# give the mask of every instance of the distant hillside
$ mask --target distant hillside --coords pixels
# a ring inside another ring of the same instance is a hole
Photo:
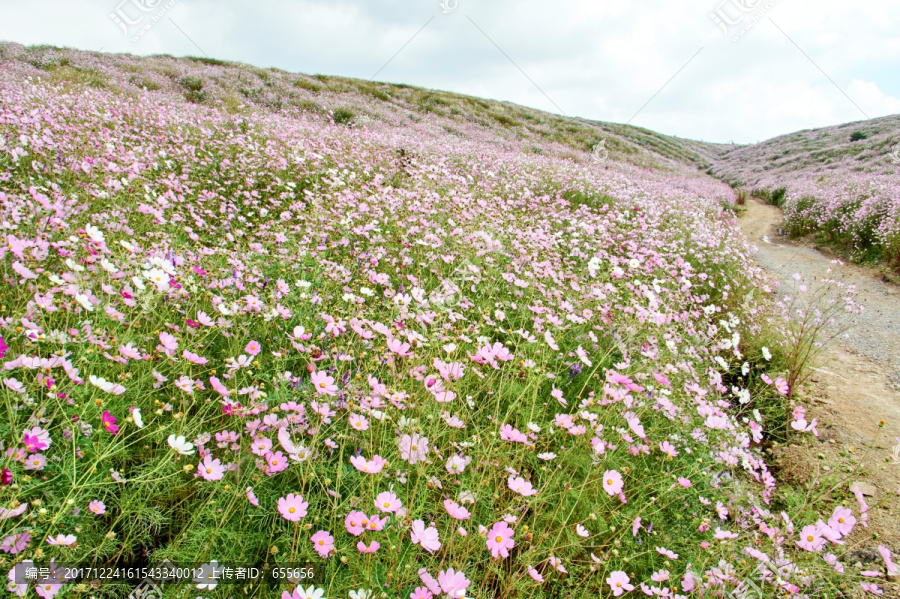
[[[773,138],[757,144],[741,146],[704,146],[712,150],[711,158],[715,165],[707,172],[735,186],[772,188],[781,186],[800,173],[817,177],[843,171],[874,175],[892,175],[900,172],[900,165],[892,160],[893,147],[900,145],[900,114],[819,129],[805,130]]]
[[[328,118],[352,126],[378,120],[398,125],[425,120],[453,135],[465,124],[468,130],[473,123],[492,138],[517,142],[526,151],[539,152],[551,151],[577,162],[588,160],[591,150],[601,142],[610,159],[640,166],[663,167],[682,165],[705,170],[713,166],[710,157],[730,147],[675,138],[637,127],[561,116],[514,104],[399,84],[391,84],[323,75],[304,75],[207,58],[177,58],[167,55],[141,57],[125,54],[106,54],[46,46],[27,47],[11,43],[0,43],[0,61],[12,60],[33,65],[36,75],[101,88],[115,88],[134,95],[141,91],[178,93],[191,102],[213,106],[220,105],[232,113],[246,112],[257,106],[276,111],[301,111],[315,118]]]

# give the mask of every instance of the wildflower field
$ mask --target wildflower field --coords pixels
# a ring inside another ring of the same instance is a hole
[[[731,188],[697,172],[688,147],[621,141],[621,158],[598,163],[568,138],[529,134],[424,110],[417,119],[365,95],[348,96],[355,123],[298,103],[273,106],[246,92],[245,103],[230,102],[229,89],[249,76],[245,67],[28,49],[6,43],[0,64],[0,225],[2,232],[0,439],[0,562],[10,593],[21,596],[126,597],[135,586],[84,579],[38,583],[21,578],[27,565],[111,567],[258,565],[268,579],[228,583],[207,577],[153,591],[168,597],[535,597],[837,597],[879,588],[845,560],[845,537],[866,524],[866,500],[838,491],[803,497],[780,487],[766,465],[765,445],[788,435],[814,435],[817,424],[790,402],[797,373],[790,358],[798,342],[734,222]],[[190,79],[197,95],[146,85],[163,64],[169,82]]]

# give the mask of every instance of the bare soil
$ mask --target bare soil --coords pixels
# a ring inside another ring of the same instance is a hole
[[[865,306],[863,313],[848,318],[849,333],[827,346],[814,365],[811,378],[798,393],[799,400],[807,407],[809,417],[818,418],[820,435],[817,439],[808,434],[797,435],[791,444],[777,448],[774,452],[782,483],[808,490],[813,497],[835,486],[823,501],[820,512],[830,512],[833,505],[844,504],[858,512],[858,505],[850,490],[856,483],[868,494],[869,514],[868,529],[858,525],[847,544],[854,552],[854,559],[872,570],[882,569],[881,560],[875,549],[882,543],[891,549],[896,561],[900,556],[900,464],[892,462],[893,449],[900,442],[900,289],[881,280],[879,272],[854,265],[840,265],[813,248],[794,243],[778,234],[783,219],[780,209],[751,199],[739,223],[749,241],[758,248],[755,258],[773,278],[784,283],[796,272],[806,280],[836,276],[857,287],[857,300]],[[900,597],[900,584],[891,584],[882,579],[873,579],[885,589],[885,597]]]

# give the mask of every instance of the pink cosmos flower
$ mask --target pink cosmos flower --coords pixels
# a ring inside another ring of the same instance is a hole
[[[55,537],[47,537],[46,542],[51,545],[64,546],[68,546],[73,545],[76,541],[76,536],[71,534],[67,535],[59,534]]]
[[[388,462],[376,454],[372,460],[368,460],[361,456],[352,456],[350,459],[351,464],[359,471],[369,474],[375,474],[381,472],[384,466]]]
[[[367,418],[358,414],[351,413],[349,417],[349,423],[352,428],[359,431],[363,431],[368,430],[369,426],[369,422]]]
[[[427,587],[428,591],[436,595],[440,595],[441,591],[441,588],[437,580],[427,572],[425,568],[420,568],[418,571],[419,578],[423,583]]]
[[[428,449],[428,438],[422,437],[415,432],[412,436],[404,434],[399,440],[399,445],[402,459],[412,464],[426,460]]]
[[[103,502],[98,500],[93,500],[88,505],[88,510],[97,515],[103,515],[106,511],[106,507]]]
[[[27,546],[31,539],[30,533],[26,531],[26,532],[19,533],[7,536],[0,543],[0,551],[14,555],[24,550]]]
[[[789,391],[789,387],[787,382],[782,377],[778,377],[774,382],[775,387],[778,393],[782,395],[787,395]]]
[[[115,424],[116,418],[106,409],[102,414],[101,420],[103,428],[115,436],[118,432],[120,428]]]
[[[501,440],[524,443],[528,442],[527,436],[522,433],[508,424],[503,424],[500,429],[500,436]]]
[[[368,518],[365,513],[358,511],[352,511],[345,517],[345,527],[349,533],[355,536],[360,536],[365,530],[368,524]]]
[[[520,476],[516,477],[510,476],[508,479],[508,485],[511,490],[525,497],[536,495],[538,492],[533,487],[531,483]]]
[[[678,457],[679,453],[672,444],[668,441],[663,441],[665,442],[660,443],[660,451],[667,455],[671,458]]]
[[[660,554],[665,556],[673,560],[677,560],[679,557],[679,555],[669,550],[664,547],[656,547],[656,551]]]
[[[448,499],[444,500],[444,506],[449,515],[453,518],[459,520],[466,520],[470,518],[471,514],[467,509]]]
[[[887,572],[889,576],[896,576],[898,573],[898,569],[896,565],[892,562],[890,549],[883,545],[878,546],[878,551],[884,561]]]
[[[410,595],[410,599],[433,599],[434,595],[425,587],[416,587]]]
[[[248,500],[254,507],[259,507],[259,502],[251,486],[248,486],[245,492]]]
[[[372,541],[368,547],[361,541],[357,543],[357,549],[362,553],[374,553],[380,548],[380,544],[376,541]]]
[[[288,459],[280,450],[273,453],[271,452],[266,454],[265,459],[268,466],[267,474],[271,475],[284,470],[288,467]]]
[[[441,589],[447,596],[451,597],[460,598],[465,596],[464,590],[470,585],[470,582],[461,571],[455,571],[452,567],[446,571],[439,572],[438,580]]]
[[[539,583],[543,583],[545,580],[537,570],[534,567],[530,566],[528,568],[528,572],[532,579]]]
[[[182,356],[189,361],[195,364],[202,365],[207,363],[209,360],[195,353],[191,352],[187,350],[183,350]]]
[[[317,393],[324,394],[336,397],[338,388],[334,383],[334,378],[321,371],[317,371],[311,374],[311,381]]]
[[[376,515],[373,515],[368,518],[368,522],[365,528],[370,531],[381,531],[387,523],[390,517],[380,518]]]
[[[622,490],[624,485],[621,475],[615,469],[610,471],[606,471],[603,476],[603,489],[611,496],[619,494]]]
[[[207,455],[198,465],[198,472],[201,477],[208,481],[215,481],[223,479],[225,469],[219,459],[212,459],[210,455]]]
[[[377,495],[374,502],[377,509],[384,513],[395,513],[402,507],[402,503],[394,493],[385,491]]]
[[[326,531],[320,530],[313,535],[310,539],[316,552],[324,559],[328,557],[330,553],[334,550],[334,538]]]
[[[390,351],[401,357],[411,356],[413,354],[409,350],[411,346],[409,343],[405,343],[398,339],[394,338],[389,338],[387,341],[387,346]]]
[[[494,524],[487,534],[487,546],[491,553],[493,558],[503,557],[504,558],[509,557],[509,549],[512,549],[515,545],[513,538],[514,532],[505,521],[501,521]]]
[[[422,520],[416,520],[412,522],[411,535],[411,539],[414,544],[418,544],[429,553],[433,553],[441,547],[438,531],[435,527],[426,527]]]
[[[26,457],[24,461],[24,470],[33,470],[42,471],[45,466],[47,461],[45,456],[41,454],[34,454]]]
[[[211,376],[209,380],[212,388],[221,395],[226,397],[230,396],[230,391],[222,383],[217,377]]]
[[[251,340],[245,347],[244,351],[251,356],[257,356],[261,351],[261,347],[259,343],[255,340]]]
[[[307,515],[308,502],[305,502],[301,495],[292,493],[284,497],[278,499],[277,508],[282,517],[289,521],[297,522],[302,518]]]
[[[613,595],[617,597],[622,595],[626,592],[633,590],[635,586],[629,584],[630,580],[629,576],[623,571],[613,571],[606,581],[612,589]]]
[[[831,528],[839,533],[843,537],[849,535],[852,531],[857,521],[851,510],[842,506],[838,506],[834,510],[832,517],[828,520],[828,524]]]
[[[827,544],[827,540],[822,536],[822,532],[820,527],[816,525],[806,525],[800,532],[800,540],[797,542],[798,546],[807,551],[814,552],[818,552]]]

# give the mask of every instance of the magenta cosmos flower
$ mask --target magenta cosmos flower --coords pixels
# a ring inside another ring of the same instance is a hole
[[[336,396],[338,388],[334,383],[333,377],[329,376],[324,372],[320,371],[317,371],[311,374],[311,381],[317,393],[324,394],[332,396]]]
[[[12,484],[13,478],[12,472],[8,468],[3,468],[0,472],[0,485],[7,486]]]
[[[292,493],[284,497],[278,499],[278,511],[288,521],[296,522],[307,515],[308,504],[301,495]]]
[[[101,419],[103,428],[115,436],[118,432],[119,428],[116,424],[116,419],[107,409],[102,413],[102,417]]]
[[[606,471],[603,476],[603,489],[611,496],[616,495],[622,491],[624,485],[621,474],[614,470]]]
[[[491,553],[493,558],[501,557],[505,558],[509,556],[509,549],[513,548],[515,544],[513,538],[514,532],[505,521],[501,521],[494,524],[487,534],[487,546]]]
[[[327,558],[334,548],[334,538],[326,531],[320,530],[311,537],[311,541],[316,552],[323,558]]]

